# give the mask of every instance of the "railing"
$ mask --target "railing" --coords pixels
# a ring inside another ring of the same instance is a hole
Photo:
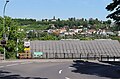
[[[105,55],[101,55],[99,59],[99,61],[120,61],[120,56],[113,56]]]
[[[32,56],[32,58],[43,59],[84,59],[93,60],[106,61],[116,61],[117,60],[118,61],[120,57],[120,56],[114,56],[104,55],[89,53],[44,53],[44,54],[37,57]]]

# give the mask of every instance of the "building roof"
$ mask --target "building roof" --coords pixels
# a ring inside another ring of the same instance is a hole
[[[73,53],[77,55],[75,56],[79,56],[81,53],[84,57],[85,56],[88,54],[92,56],[93,55],[99,56],[104,55],[102,56],[107,56],[107,55],[112,57],[115,56],[119,56],[120,58],[120,43],[116,40],[94,40],[88,41],[72,40],[62,40],[58,41],[31,41],[31,52],[42,52],[52,54],[57,53],[62,54],[67,53],[65,54],[69,54]]]

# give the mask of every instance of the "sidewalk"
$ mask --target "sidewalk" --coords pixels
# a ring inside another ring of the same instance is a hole
[[[31,62],[35,62],[39,63],[40,62],[45,63],[49,62],[50,63],[60,63],[73,62],[77,60],[79,60],[81,59],[22,59],[19,59],[15,60],[3,60],[1,61],[0,59],[0,64],[5,63],[19,63],[26,62],[30,63]],[[97,63],[101,64],[110,65],[109,63],[100,62],[97,60],[88,60],[82,59],[80,60],[86,61],[89,62]]]
[[[0,63],[4,63],[13,62],[73,62],[74,60],[78,60],[76,59],[18,59],[16,60],[0,60]]]

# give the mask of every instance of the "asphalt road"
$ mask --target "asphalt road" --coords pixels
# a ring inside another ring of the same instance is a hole
[[[40,62],[40,60],[38,61],[26,61],[16,62],[18,61],[12,62],[4,62],[0,63],[0,79],[114,79],[112,78],[116,79],[120,79],[120,67],[119,65],[115,65],[111,64],[113,65],[106,63],[102,63],[94,61],[87,62],[85,61],[67,61],[61,60],[63,61],[58,60],[54,62],[50,61],[44,62]]]

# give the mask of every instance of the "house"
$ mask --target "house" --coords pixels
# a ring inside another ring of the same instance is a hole
[[[50,29],[46,31],[51,34],[52,32],[53,34],[53,29]]]
[[[67,31],[65,28],[61,28],[60,31],[60,33],[63,33]]]
[[[68,35],[75,35],[75,32],[66,32],[63,34]]]
[[[86,32],[89,34],[93,34],[97,32],[95,29],[91,29]]]
[[[107,35],[106,30],[102,29],[104,30],[101,30],[100,34],[103,35]]]
[[[69,33],[70,32],[78,33],[82,31],[82,29],[69,29]]]

